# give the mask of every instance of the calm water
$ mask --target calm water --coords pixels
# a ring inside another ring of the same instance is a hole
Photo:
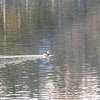
[[[100,41],[100,0],[0,0],[0,55],[6,56],[9,58],[0,58],[0,100],[100,100]],[[54,56],[47,59],[40,57],[33,57],[32,55],[38,56],[47,51],[48,49]],[[7,56],[15,56],[17,55],[21,57],[15,58],[11,58]],[[28,57],[25,55],[30,55]],[[20,56],[23,55],[23,57]]]

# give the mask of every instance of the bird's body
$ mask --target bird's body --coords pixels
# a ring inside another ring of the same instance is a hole
[[[49,55],[49,51],[46,51],[48,52],[43,54],[43,58],[48,58],[50,54]]]

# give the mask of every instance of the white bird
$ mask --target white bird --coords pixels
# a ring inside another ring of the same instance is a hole
[[[43,54],[43,58],[48,58],[50,54],[48,50],[47,52]]]

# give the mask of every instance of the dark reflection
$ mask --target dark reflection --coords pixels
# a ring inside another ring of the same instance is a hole
[[[0,99],[4,99],[6,100],[10,99],[17,100],[21,99],[28,100],[34,99],[35,100],[39,99],[40,100],[95,100],[99,100],[100,96],[100,84],[99,80],[100,76],[100,72],[99,67],[100,65],[99,61],[100,57],[100,28],[99,30],[100,22],[99,18],[100,16],[99,12],[100,6],[100,1],[98,0],[92,1],[94,0],[0,0],[0,55],[6,55],[4,56],[15,55],[41,55],[49,50],[54,56],[48,59],[41,58],[37,59],[29,58],[26,56],[23,58],[18,59],[10,58],[0,58]]]

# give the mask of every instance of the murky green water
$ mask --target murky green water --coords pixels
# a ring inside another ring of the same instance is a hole
[[[100,0],[0,0],[0,55],[6,56],[8,58],[0,58],[0,100],[100,100],[100,41]],[[31,55],[38,56],[49,50],[52,55],[55,55],[47,59],[40,57],[35,58]],[[15,58],[11,58],[7,56],[13,56],[15,56],[17,55],[21,57]],[[30,54],[30,57],[25,56]]]

